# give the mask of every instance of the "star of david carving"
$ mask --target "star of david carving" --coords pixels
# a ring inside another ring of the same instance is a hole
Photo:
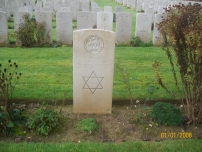
[[[85,82],[84,87],[83,85],[83,89],[88,89],[90,90],[93,95],[97,89],[103,89],[103,85],[102,87],[101,83],[104,77],[97,77],[94,71],[93,71],[90,76],[83,76],[83,78]]]

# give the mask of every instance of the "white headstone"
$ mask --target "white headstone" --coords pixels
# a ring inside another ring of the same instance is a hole
[[[55,2],[54,5],[54,11],[56,11],[56,12],[60,10],[61,4],[59,2]]]
[[[155,14],[154,30],[153,35],[153,45],[158,46],[159,46],[163,43],[163,39],[162,36],[158,30],[158,25],[156,24],[160,24],[158,23],[162,22],[163,18],[162,19],[163,15],[164,14]]]
[[[131,10],[135,10],[136,8],[136,0],[131,0]]]
[[[165,10],[163,9],[166,7],[160,6],[158,8],[158,14],[162,14]]]
[[[17,31],[20,26],[21,23],[24,23],[24,18],[22,17],[26,14],[28,14],[28,12],[14,12],[14,30]]]
[[[97,26],[97,12],[103,11],[102,10],[102,8],[98,7],[94,7],[92,8],[93,16],[93,25],[96,26]]]
[[[90,11],[90,9],[88,5],[84,5],[83,7],[82,5],[82,10],[83,12]]]
[[[122,12],[123,12],[123,8],[120,6],[116,6],[115,9],[115,13]]]
[[[110,6],[104,6],[104,11],[107,12],[112,12],[112,7]]]
[[[75,6],[71,6],[72,20],[77,20],[77,7]]]
[[[116,41],[120,44],[124,43],[126,44],[130,44],[131,40],[132,23],[132,14],[123,12],[120,12],[116,14]]]
[[[3,12],[6,12],[7,16],[7,20],[8,18],[9,20],[10,14],[9,6],[3,6],[2,9]]]
[[[108,30],[112,31],[113,29],[113,13],[109,12],[98,12],[97,15],[97,29],[101,29]]]
[[[145,9],[145,13],[149,13],[152,14],[152,23],[154,23],[154,19],[155,11],[152,7],[148,7],[150,8]]]
[[[8,36],[8,27],[7,16],[5,12],[0,12],[0,44],[5,42],[7,40]]]
[[[87,114],[111,114],[112,104],[113,80],[114,68],[115,41],[115,33],[110,31],[93,29],[91,30],[78,30],[73,32],[73,112],[76,114],[86,113]]]
[[[136,29],[135,36],[140,38],[142,41],[146,43],[146,42],[150,42],[151,28],[152,19],[152,15],[148,13],[137,13],[136,16]]]
[[[45,36],[44,39],[43,43],[45,44],[46,43],[52,44],[52,13],[50,12],[36,12],[36,22],[42,23],[43,21],[45,24],[45,29],[47,33],[48,31],[48,36]]]
[[[60,7],[60,11],[63,12],[71,12],[71,8],[69,7]]]
[[[137,0],[136,10],[137,12],[141,12],[142,10],[142,1],[141,0]]]
[[[77,14],[77,27],[78,31],[80,29],[92,29],[93,27],[93,13],[91,12],[83,12],[79,11]]]
[[[59,42],[63,44],[68,45],[72,44],[72,16],[71,12],[56,12],[56,28],[57,42]]]
[[[127,8],[129,8],[131,7],[131,0],[127,0],[127,6],[126,4]]]
[[[127,0],[123,0],[123,6],[127,6]]]

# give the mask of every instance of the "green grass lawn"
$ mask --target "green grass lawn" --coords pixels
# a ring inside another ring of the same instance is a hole
[[[46,48],[8,48],[4,47],[0,49],[0,63],[5,66],[9,59],[20,65],[18,71],[22,73],[22,76],[18,82],[14,91],[13,96],[14,99],[33,100],[46,100],[50,101],[67,100],[67,99],[72,100],[73,96],[73,74],[72,47]],[[168,60],[165,54],[161,48],[155,47],[116,47],[115,56],[114,81],[113,94],[113,100],[128,100],[130,95],[127,89],[127,85],[123,82],[122,74],[117,67],[118,62],[123,69],[123,74],[128,73],[128,79],[130,80],[132,93],[134,99],[139,99],[144,100],[148,98],[156,100],[165,99],[172,99],[164,90],[159,87],[159,89],[155,89],[152,94],[148,93],[149,89],[151,91],[153,86],[158,87],[156,82],[155,75],[152,65],[155,60],[162,62],[162,66],[163,80],[168,87],[179,97],[181,96],[178,94],[173,81],[171,78],[172,75]]]
[[[137,142],[115,143],[92,143],[94,142],[86,143],[77,143],[79,144],[71,143],[54,143],[56,144],[50,143],[10,143],[0,142],[0,151],[3,152],[43,152],[65,152],[63,151],[72,152],[177,152],[201,152],[202,150],[201,140],[190,140],[186,139],[184,140],[175,140],[159,142],[141,142],[137,141]]]

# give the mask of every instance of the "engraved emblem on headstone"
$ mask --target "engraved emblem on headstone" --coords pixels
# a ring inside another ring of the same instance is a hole
[[[141,17],[142,22],[147,22],[148,18],[147,15],[142,15],[142,19]]]
[[[46,20],[47,19],[47,15],[45,13],[41,13],[40,16],[41,21],[42,20]]]
[[[124,20],[124,22],[128,20],[128,15],[121,15],[120,17],[123,22]]]
[[[65,13],[61,13],[63,14],[60,14],[59,19],[63,21],[67,20],[68,17],[67,16]]]
[[[93,95],[97,89],[103,89],[103,87],[101,83],[104,77],[97,77],[94,71],[93,71],[90,76],[83,76],[83,81],[84,79],[85,83],[83,87],[83,89],[89,89]]]
[[[100,53],[103,49],[104,47],[104,43],[102,38],[96,35],[92,35],[88,37],[87,37],[84,43],[84,44],[86,51],[92,54],[96,54]]]
[[[108,19],[108,14],[106,14],[104,13],[101,18],[102,18],[103,21],[107,21]]]

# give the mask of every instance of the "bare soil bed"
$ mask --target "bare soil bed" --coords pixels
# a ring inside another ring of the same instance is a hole
[[[130,106],[124,105],[113,105],[112,114],[104,115],[94,115],[85,114],[79,115],[73,114],[73,105],[65,105],[63,106],[58,106],[55,108],[61,108],[62,112],[60,118],[59,125],[47,136],[38,135],[33,131],[28,130],[24,129],[20,134],[7,138],[1,135],[0,140],[1,141],[22,142],[26,141],[27,142],[73,142],[77,143],[80,142],[112,142],[139,141],[157,141],[179,139],[202,139],[202,126],[195,127],[184,124],[181,126],[167,126],[154,123],[150,117],[150,114],[152,106],[146,105],[137,105],[135,108],[131,109]],[[95,118],[99,126],[99,130],[93,133],[77,131],[76,127],[76,123],[85,118]],[[31,111],[36,108],[26,109]]]

